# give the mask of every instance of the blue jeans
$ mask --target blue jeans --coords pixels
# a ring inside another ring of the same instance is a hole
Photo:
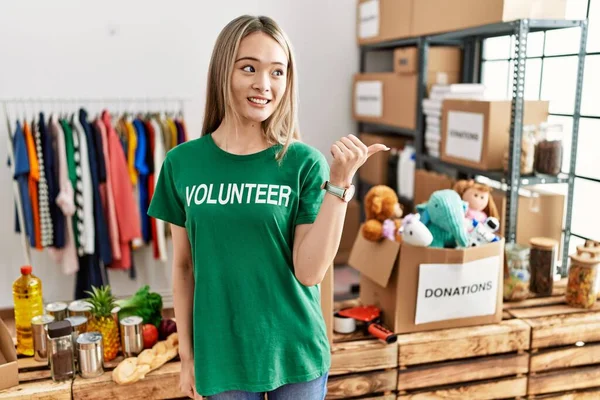
[[[295,383],[287,384],[266,393],[266,399],[271,400],[324,400],[327,392],[327,386],[328,372],[325,375],[308,382]],[[227,391],[211,396],[205,398],[208,400],[261,400],[265,399],[265,393],[238,391]]]

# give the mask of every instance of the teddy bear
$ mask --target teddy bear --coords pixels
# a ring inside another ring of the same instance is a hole
[[[372,241],[378,241],[384,238],[400,242],[402,241],[402,236],[400,230],[402,223],[401,219],[403,212],[396,193],[393,189],[385,185],[375,185],[367,193],[364,199],[364,207],[366,220],[362,228],[362,234],[365,239]]]

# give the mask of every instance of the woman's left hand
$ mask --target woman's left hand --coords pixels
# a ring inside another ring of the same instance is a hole
[[[356,172],[366,161],[370,156],[380,151],[389,151],[388,147],[382,144],[374,144],[368,147],[358,138],[354,135],[350,135],[343,137],[332,145],[331,152],[333,159],[330,168],[330,180],[331,184],[342,187],[349,187],[352,183],[353,176]]]

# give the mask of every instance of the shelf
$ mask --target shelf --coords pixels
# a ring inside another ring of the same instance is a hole
[[[432,45],[460,45],[463,39],[472,37],[485,38],[514,34],[515,27],[520,20],[490,24],[449,32],[419,37],[413,37],[363,45],[359,47],[364,51],[383,50],[387,50],[399,47],[417,46],[420,40],[424,38]],[[563,29],[581,26],[584,20],[562,20],[540,19],[528,19],[530,33],[543,30]]]
[[[506,180],[506,174],[502,171],[487,171],[451,163],[445,162],[436,157],[424,154],[420,158],[426,163],[453,169],[465,174],[474,176],[475,175],[483,176],[495,181],[504,183]],[[560,174],[559,176],[555,176],[540,174],[521,176],[521,185],[553,184],[560,183],[564,183],[568,182],[568,175],[564,174]]]
[[[360,129],[362,133],[391,133],[403,136],[414,138],[416,135],[416,131],[412,129],[396,127],[383,124],[372,123],[357,121],[360,125],[359,129]]]
[[[383,50],[396,48],[398,47],[417,46],[420,38],[413,37],[411,38],[407,38],[369,44],[363,45],[359,47],[364,50]]]
[[[514,33],[516,27],[520,20],[485,25],[449,32],[428,36],[428,41],[433,44],[439,42],[445,42],[449,40],[463,39],[471,37],[485,38],[497,36],[509,35]],[[576,20],[544,20],[532,19],[528,20],[529,26],[529,31],[534,32],[542,30],[560,29],[571,28],[581,26],[584,21]]]

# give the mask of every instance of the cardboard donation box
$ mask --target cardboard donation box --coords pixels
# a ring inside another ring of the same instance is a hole
[[[372,73],[356,74],[354,78],[353,97],[353,118],[358,121],[378,123],[403,128],[416,129],[417,83],[417,75],[401,75],[393,73]]]
[[[15,347],[10,332],[2,319],[0,319],[0,390],[19,385],[17,357]]]
[[[461,49],[456,47],[440,46],[432,46],[429,50],[427,58],[427,93],[431,88],[431,86],[437,83],[442,84],[448,84],[459,83],[461,79]],[[394,72],[398,74],[418,74],[419,62],[418,51],[416,47],[403,47],[394,49]]]
[[[349,265],[361,272],[360,289],[360,299],[363,304],[374,304],[382,309],[383,323],[397,334],[494,323],[500,322],[502,318],[502,301],[504,240],[482,246],[463,249],[445,249],[411,246],[390,241],[372,242],[365,239],[359,233],[350,256]]]
[[[338,251],[334,260],[334,265],[346,264],[356,236],[360,227],[360,221],[361,215],[360,204],[355,198],[348,203],[343,229],[340,243]]]
[[[388,176],[390,151],[383,151],[372,155],[358,170],[359,176],[361,180],[372,185],[384,184],[388,184]],[[401,150],[405,147],[406,139],[397,135],[382,135],[366,133],[361,133],[359,136],[360,140],[367,146],[378,143],[384,144],[391,149]],[[353,243],[355,236],[352,236]]]
[[[441,0],[415,0],[412,5],[412,15],[411,36],[418,36],[457,30],[494,23],[523,19],[564,19],[566,15],[566,0]]]
[[[415,171],[414,205],[417,205],[427,202],[432,193],[438,190],[453,189],[456,181],[449,176],[431,171],[419,169]]]
[[[503,101],[461,100],[453,99],[451,100],[444,100],[442,110],[442,133],[440,157],[443,161],[484,170],[501,170],[504,153],[509,144],[509,135],[511,115],[511,101]],[[549,101],[525,101],[523,125],[538,124],[547,120]]]
[[[413,0],[359,0],[357,4],[357,24],[356,28],[357,36],[357,41],[360,45],[386,41],[410,36],[411,11]]]

